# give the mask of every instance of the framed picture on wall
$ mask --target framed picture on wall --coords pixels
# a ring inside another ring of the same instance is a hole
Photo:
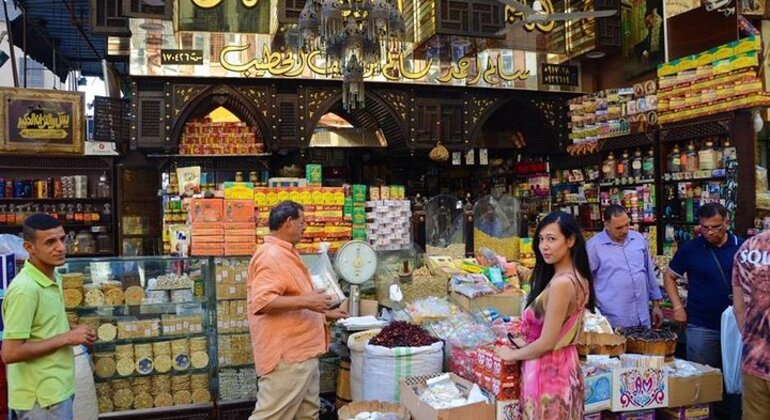
[[[657,65],[666,62],[665,22],[663,6],[663,0],[624,0],[621,4],[622,50],[624,57],[624,76],[628,79],[632,79],[656,69]]]
[[[84,93],[80,92],[67,92],[52,90],[46,90],[11,88],[0,88],[0,130],[2,137],[0,144],[0,151],[7,153],[29,154],[34,153],[59,154],[83,154]]]

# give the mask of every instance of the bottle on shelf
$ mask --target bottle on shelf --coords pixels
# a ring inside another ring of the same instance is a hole
[[[617,163],[613,152],[610,152],[607,158],[604,162],[602,166],[602,171],[603,177],[605,182],[611,182],[615,180],[617,172]]]
[[[111,190],[109,180],[106,172],[104,172],[99,178],[97,185],[97,198],[109,198],[111,194]]]
[[[713,141],[710,139],[705,142],[705,146],[699,151],[699,170],[713,170],[717,168],[717,154],[713,147],[714,145]]]
[[[643,178],[649,180],[654,178],[654,171],[655,163],[654,151],[651,147],[647,152],[647,155],[643,158],[642,169],[642,174]]]
[[[669,154],[667,158],[667,168],[669,173],[676,173],[681,172],[681,152],[678,145],[675,145],[671,152]]]
[[[687,146],[686,150],[682,152],[682,155],[680,159],[681,165],[683,172],[695,172],[699,170],[698,153],[695,146],[692,140]]]
[[[630,162],[629,155],[628,151],[623,151],[622,158],[618,161],[617,168],[617,177],[624,181],[630,176]]]
[[[235,182],[244,182],[243,179],[243,174],[241,171],[237,171],[235,174]]]
[[[737,161],[737,153],[736,149],[732,144],[730,139],[726,138],[723,144],[722,153],[722,162],[721,164],[723,168],[727,168],[727,163],[731,161]]]
[[[631,169],[632,175],[636,180],[643,179],[643,161],[641,149],[637,148],[634,153],[633,158],[631,165]]]

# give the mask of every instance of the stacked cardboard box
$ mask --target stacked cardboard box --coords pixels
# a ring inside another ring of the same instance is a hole
[[[411,217],[410,202],[407,200],[398,201],[394,200],[383,200],[366,202],[367,210],[365,214],[366,228],[366,235],[370,244],[377,250],[399,250],[411,247]],[[354,214],[354,227],[355,225],[355,212]]]
[[[191,227],[192,245],[190,254],[194,256],[220,256],[224,255],[224,227],[222,221],[224,210],[224,201],[218,198],[208,199],[196,198],[191,201],[189,209],[189,219],[191,223]]]
[[[290,200],[303,205],[304,209],[304,216],[307,226],[302,239],[296,247],[299,252],[317,252],[320,242],[330,242],[332,251],[337,249],[351,237],[351,224],[343,219],[343,206],[345,202],[345,192],[344,188],[328,187],[275,187],[273,188],[255,188],[254,193],[254,204],[257,210],[256,215],[256,224],[257,244],[263,244],[265,235],[269,234],[269,214],[273,206],[285,200]]]
[[[515,400],[519,399],[520,391],[520,368],[518,362],[506,362],[496,355],[493,346],[479,347],[475,352],[476,358],[474,365],[474,372],[476,376],[476,382],[481,387],[489,392],[499,400]]]
[[[224,254],[228,256],[248,256],[254,253],[256,246],[256,224],[254,220],[254,207],[253,200],[249,200],[233,199],[231,200],[225,199],[224,224],[224,229],[225,247]]]

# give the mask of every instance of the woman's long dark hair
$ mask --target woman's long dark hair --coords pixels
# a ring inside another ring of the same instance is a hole
[[[528,307],[535,299],[549,284],[555,273],[554,265],[546,263],[539,248],[540,240],[539,236],[543,228],[554,223],[558,224],[561,232],[567,239],[574,238],[575,242],[570,251],[573,265],[578,274],[587,281],[589,294],[587,308],[593,312],[595,305],[595,295],[593,285],[593,280],[586,248],[586,241],[576,220],[572,215],[564,212],[557,211],[551,213],[541,220],[537,226],[533,240],[533,248],[536,258],[536,263],[533,271],[531,290],[527,300]]]

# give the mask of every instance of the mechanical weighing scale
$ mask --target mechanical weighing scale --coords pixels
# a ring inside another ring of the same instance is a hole
[[[355,240],[345,243],[337,252],[335,262],[336,268],[343,280],[350,284],[349,301],[349,314],[354,317],[359,316],[360,308],[360,285],[373,278],[376,272],[377,266],[377,254],[373,247],[366,242],[359,240]]]

